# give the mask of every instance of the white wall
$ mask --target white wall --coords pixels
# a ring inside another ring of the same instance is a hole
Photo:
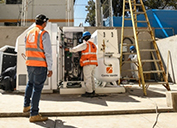
[[[158,47],[164,63],[165,67],[167,67],[167,63],[168,51],[170,51],[169,67],[169,76],[175,84],[176,82],[177,84],[177,35],[173,36],[172,36],[168,38],[158,40],[157,43]]]

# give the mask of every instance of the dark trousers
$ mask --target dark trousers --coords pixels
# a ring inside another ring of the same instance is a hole
[[[30,116],[33,116],[38,115],[39,110],[38,105],[39,107],[39,102],[41,94],[42,88],[43,90],[44,83],[46,79],[47,75],[47,68],[45,67],[35,67],[27,66],[28,77],[28,81],[25,92],[24,101],[24,107],[30,106],[31,103]]]

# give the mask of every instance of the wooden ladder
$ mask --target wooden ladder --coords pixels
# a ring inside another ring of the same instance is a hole
[[[122,65],[125,63],[131,63],[133,62],[123,61],[122,62],[123,56],[123,55],[127,54],[131,54],[129,53],[123,52],[123,47],[129,47],[130,45],[134,45],[136,49],[137,53],[137,59],[139,78],[139,83],[142,86],[144,95],[147,95],[147,90],[146,92],[147,87],[151,84],[162,84],[167,90],[171,90],[170,89],[167,78],[165,72],[160,54],[156,43],[154,34],[149,21],[144,5],[142,0],[140,0],[140,3],[136,3],[136,0],[124,0],[123,3],[123,10],[122,23],[121,42],[121,47],[120,52],[121,50],[120,65],[120,74],[122,71]],[[129,36],[128,35],[124,35],[125,20],[129,20],[133,22],[132,23],[133,35]],[[144,76],[147,74],[158,74],[158,76],[161,76],[161,80],[150,82],[145,80]],[[154,66],[157,68],[154,70],[149,70],[147,71],[143,70],[143,65],[146,63],[154,63]],[[141,43],[145,43],[147,42],[151,42],[152,44],[153,49],[140,49],[139,44]],[[150,36],[151,39],[137,39],[139,38],[138,35],[143,32],[147,32],[151,35]],[[149,53],[152,57],[152,59],[141,59],[141,54],[144,52],[149,52],[148,55]],[[134,41],[133,44],[126,44],[124,43],[124,39],[128,37],[132,37]],[[146,20],[138,20],[137,15],[140,15],[138,14],[144,15],[144,19]],[[141,27],[143,28],[138,27],[138,23],[141,23],[146,24],[147,27]],[[131,18],[129,17],[126,18],[125,15],[126,12],[130,12]],[[139,12],[137,11],[137,7],[141,7],[143,11]],[[126,7],[125,4],[129,4],[128,9],[124,7]],[[131,71],[133,70],[128,70]]]

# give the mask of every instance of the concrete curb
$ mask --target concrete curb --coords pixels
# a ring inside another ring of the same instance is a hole
[[[156,113],[156,110],[154,109],[141,109],[137,110],[119,110],[103,111],[86,111],[70,112],[41,112],[40,114],[44,116],[50,116],[48,117],[57,116],[85,116],[96,115],[94,116],[99,115],[114,115],[131,114],[139,114],[152,113]],[[15,112],[11,112],[13,113],[0,113],[0,118],[5,117],[29,117],[29,113]],[[168,108],[164,109],[158,109],[157,112],[160,113],[175,112],[173,108]]]

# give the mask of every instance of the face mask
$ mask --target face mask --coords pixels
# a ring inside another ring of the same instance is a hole
[[[130,53],[134,53],[134,51],[130,51]]]

